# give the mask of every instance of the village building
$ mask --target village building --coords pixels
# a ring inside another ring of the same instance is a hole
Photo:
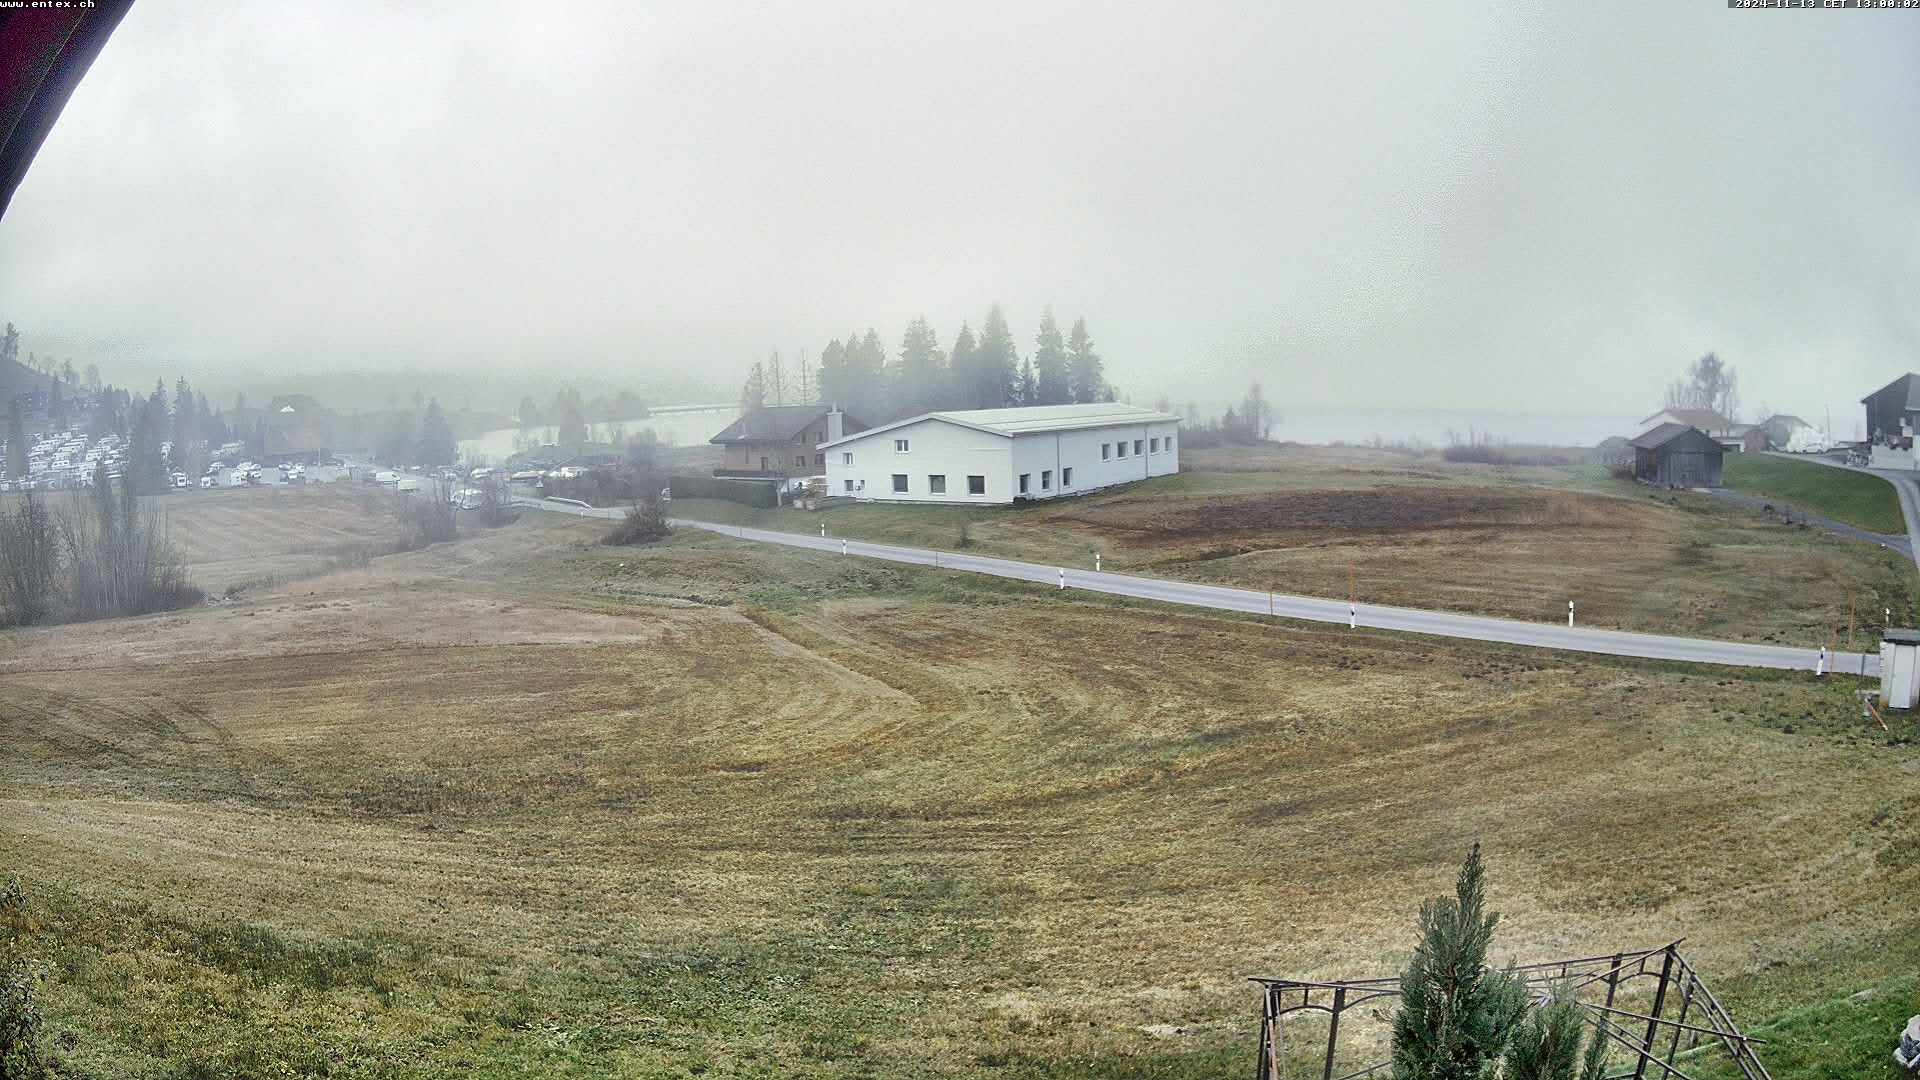
[[[925,503],[1002,504],[1072,495],[1179,471],[1178,415],[1117,403],[1085,404],[932,412],[824,443],[828,495],[862,500]]]
[[[1884,445],[1911,445],[1911,439],[1920,423],[1920,374],[1907,373],[1861,399],[1865,412],[1865,432],[1869,442]]]
[[[1789,414],[1772,414],[1755,425],[1765,433],[1770,449],[1783,450],[1792,444],[1797,433],[1812,430],[1812,425],[1799,417]]]
[[[1744,452],[1750,447],[1745,435],[1747,428],[1713,408],[1668,408],[1643,419],[1638,426],[1643,436],[1669,423],[1692,427],[1718,442],[1726,452]]]
[[[714,470],[714,476],[739,479],[779,479],[822,475],[825,471],[825,456],[819,445],[866,429],[866,425],[829,405],[765,406],[748,411],[709,441],[723,448],[723,463]]]
[[[1670,487],[1718,487],[1722,481],[1722,463],[1725,450],[1721,443],[1692,426],[1667,422],[1629,441],[1634,453],[1634,476],[1643,482]]]

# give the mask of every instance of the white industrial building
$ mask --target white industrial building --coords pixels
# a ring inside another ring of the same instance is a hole
[[[1076,494],[1179,471],[1177,415],[1116,403],[1101,403],[933,412],[823,443],[828,494],[865,500],[924,503],[998,504]]]

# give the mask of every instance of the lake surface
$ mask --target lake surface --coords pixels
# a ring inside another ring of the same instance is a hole
[[[588,424],[589,436],[592,441],[615,441],[615,434],[630,438],[650,429],[665,446],[685,446],[703,444],[740,417],[738,407],[663,412],[629,420]],[[520,450],[553,443],[557,435],[557,426],[539,426],[523,431],[517,427],[495,429],[459,442],[459,452],[464,463],[501,463]]]
[[[1377,440],[1440,447],[1476,436],[1510,444],[1590,447],[1613,435],[1631,437],[1639,432],[1638,415],[1614,413],[1581,413],[1565,414],[1467,410],[1290,408],[1278,405],[1278,419],[1269,434],[1275,440],[1314,444],[1346,443],[1362,444]]]
[[[1276,440],[1313,444],[1386,442],[1441,447],[1476,436],[1515,445],[1593,446],[1610,436],[1637,434],[1639,415],[1615,413],[1530,413],[1485,410],[1281,408],[1269,436]],[[699,446],[740,417],[737,406],[656,413],[645,418],[587,425],[594,441],[610,441],[616,427],[628,438],[651,429],[664,446]],[[523,449],[553,442],[558,431],[551,425],[521,431],[518,427],[496,429],[459,443],[462,461],[499,463]]]

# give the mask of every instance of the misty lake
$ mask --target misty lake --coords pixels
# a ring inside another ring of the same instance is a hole
[[[709,408],[666,408],[642,418],[588,424],[589,436],[593,441],[612,441],[616,433],[630,438],[650,429],[663,446],[683,446],[702,444],[740,417],[740,410],[732,405]],[[522,449],[553,443],[557,434],[557,426],[547,425],[523,430],[516,426],[489,430],[474,438],[459,441],[459,453],[463,462],[502,462]]]

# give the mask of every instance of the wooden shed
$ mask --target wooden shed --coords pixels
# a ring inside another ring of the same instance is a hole
[[[1716,487],[1722,483],[1722,461],[1724,449],[1720,443],[1695,427],[1677,423],[1665,423],[1631,440],[1636,478],[1644,482],[1673,487]]]

